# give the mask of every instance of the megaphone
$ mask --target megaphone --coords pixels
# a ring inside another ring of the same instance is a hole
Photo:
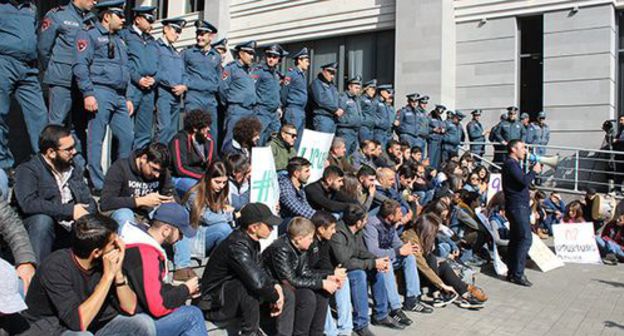
[[[530,154],[528,160],[530,164],[540,163],[540,164],[549,166],[553,168],[555,168],[558,164],[560,160],[560,159],[559,155],[553,156],[542,156],[534,154]]]

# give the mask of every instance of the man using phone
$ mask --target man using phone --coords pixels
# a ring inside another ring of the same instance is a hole
[[[183,235],[189,238],[195,236],[196,231],[190,224],[188,211],[182,206],[176,203],[165,203],[156,210],[150,223],[150,227],[145,231],[133,224],[124,225],[120,235],[127,245],[126,257],[123,266],[124,273],[127,274],[128,282],[135,292],[137,296],[138,305],[148,314],[155,319],[157,334],[164,335],[207,335],[203,314],[198,307],[185,305],[186,300],[199,295],[198,277],[194,277],[179,286],[173,286],[166,282],[168,261],[164,246],[170,246],[181,239]]]
[[[130,157],[118,159],[109,169],[106,175],[100,206],[102,211],[112,211],[111,217],[122,226],[127,222],[142,223],[154,209],[164,203],[174,202],[173,187],[170,175],[167,169],[170,161],[167,147],[159,143],[152,143],[138,151],[133,152]]]

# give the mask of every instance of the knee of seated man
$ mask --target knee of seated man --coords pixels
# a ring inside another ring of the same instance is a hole
[[[29,231],[33,231],[33,229],[39,232],[48,231],[54,232],[55,221],[52,217],[44,214],[37,214],[31,216],[26,219],[27,224],[29,228]]]
[[[139,336],[156,336],[156,327],[153,319],[149,315],[145,314],[138,314],[131,317],[129,321],[130,326],[125,329],[128,330],[134,330],[134,335]]]

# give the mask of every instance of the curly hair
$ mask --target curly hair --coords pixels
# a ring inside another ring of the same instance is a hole
[[[186,114],[183,121],[183,126],[184,130],[191,133],[194,129],[197,130],[210,126],[211,126],[212,120],[211,114],[201,109],[194,109]]]
[[[233,131],[233,138],[244,148],[250,149],[253,145],[253,138],[259,134],[262,128],[262,125],[258,118],[252,116],[242,118],[236,122]]]

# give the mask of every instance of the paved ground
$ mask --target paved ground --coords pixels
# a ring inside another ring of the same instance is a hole
[[[477,285],[485,289],[490,298],[484,309],[477,311],[469,311],[453,306],[435,310],[431,315],[408,313],[414,321],[413,325],[401,332],[373,327],[372,329],[378,336],[411,335],[451,335],[455,336],[466,335],[536,336],[541,335],[557,336],[588,335],[624,335],[624,265],[615,266],[568,264],[562,268],[545,273],[532,269],[527,269],[527,276],[535,284],[531,289],[510,284],[484,273],[480,274],[477,279]],[[225,333],[215,330],[211,326],[210,335],[225,335]]]

